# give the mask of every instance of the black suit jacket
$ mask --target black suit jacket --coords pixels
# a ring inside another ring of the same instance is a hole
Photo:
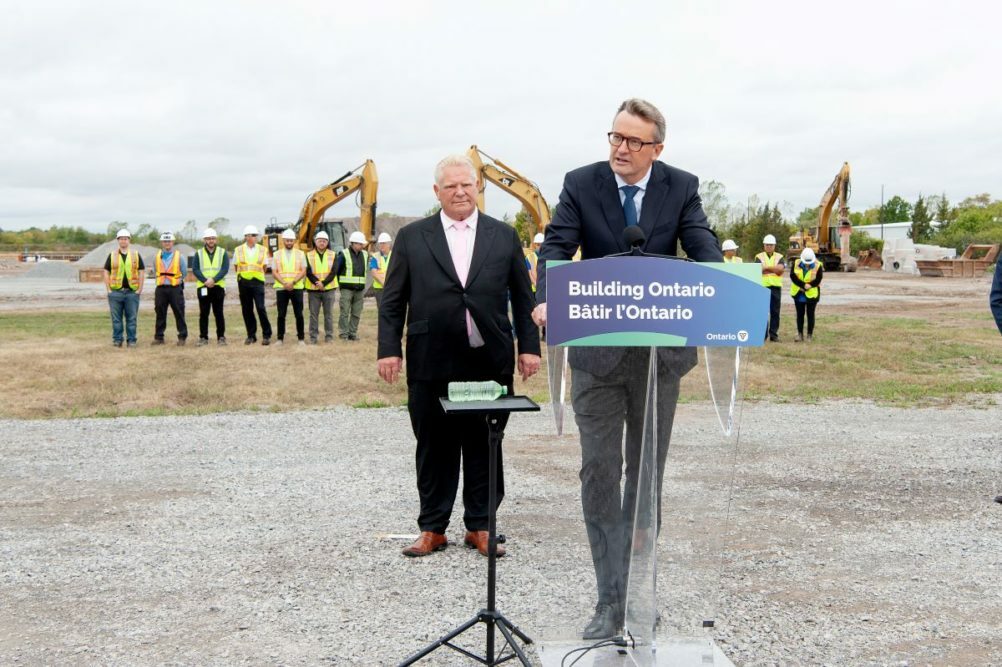
[[[546,301],[546,260],[569,260],[580,247],[583,260],[629,251],[622,237],[626,224],[617,184],[609,163],[605,161],[579,168],[566,175],[554,218],[547,228],[539,254],[536,298],[540,302]],[[675,256],[680,242],[687,256],[697,261],[723,261],[718,240],[708,224],[698,192],[698,178],[694,175],[656,160],[653,165],[641,207],[639,223],[647,238],[642,248],[647,253]],[[599,375],[605,375],[619,363],[624,348],[571,348],[569,358],[571,366]],[[661,365],[671,372],[681,376],[695,364],[695,348],[677,349],[663,348],[658,352]]]
[[[440,216],[436,214],[403,227],[397,235],[379,309],[378,358],[406,356],[408,381],[447,380],[456,376],[456,349],[468,348],[465,313],[468,308],[484,340],[492,368],[482,369],[487,376],[514,375],[514,342],[508,312],[509,292],[520,354],[540,354],[539,331],[530,318],[535,302],[522,248],[514,228],[483,214],[479,215],[467,284],[464,289],[455,270]],[[406,355],[402,354],[402,339],[406,322]]]

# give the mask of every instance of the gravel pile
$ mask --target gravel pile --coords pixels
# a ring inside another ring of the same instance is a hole
[[[406,410],[337,408],[314,412],[24,422],[0,420],[0,601],[0,664],[292,664],[393,665],[474,614],[485,605],[486,560],[458,545],[424,559],[406,559],[398,553],[416,531],[412,436]],[[1002,488],[998,410],[967,408],[901,410],[851,401],[813,406],[746,404],[732,501],[728,502],[729,459],[701,445],[718,428],[698,403],[680,406],[666,483],[664,531],[659,541],[659,604],[664,632],[712,612],[716,643],[738,665],[1002,665],[1002,576],[1002,507],[990,501]],[[576,436],[555,437],[548,412],[512,417],[505,446],[507,496],[499,514],[510,552],[498,565],[498,607],[537,641],[580,629],[594,604],[592,575],[581,523]],[[467,664],[458,654],[440,648],[422,665]],[[469,633],[461,644],[483,653],[483,632]],[[462,539],[461,507],[447,533],[452,543]]]
[[[74,282],[78,281],[80,267],[77,264],[66,261],[53,260],[38,263],[20,276],[21,278],[42,279],[55,279]]]

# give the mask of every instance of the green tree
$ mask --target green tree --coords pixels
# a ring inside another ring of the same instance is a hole
[[[852,231],[850,239],[850,247],[854,253],[862,252],[868,250],[873,249],[881,253],[884,245],[884,240],[868,235],[868,233],[860,231]]]
[[[896,222],[904,222],[909,221],[911,214],[911,205],[897,194],[881,206],[878,222],[884,224]]]
[[[955,214],[951,208],[945,192],[940,195],[934,195],[929,197],[927,201],[927,205],[929,209],[933,214],[933,218],[940,224],[939,228],[941,231],[947,228],[952,221]]]
[[[941,229],[934,235],[932,242],[938,245],[955,248],[959,255],[971,243],[983,244],[998,243],[1002,237],[1002,201],[992,201],[982,206],[983,200],[979,197],[965,199],[963,203],[973,200],[974,204],[966,207],[958,206],[955,210],[956,217],[945,229]]]
[[[788,248],[790,235],[796,231],[797,227],[784,221],[778,205],[771,205],[768,201],[764,206],[752,208],[750,215],[744,215],[733,223],[730,228],[731,237],[739,246],[739,254],[747,261],[752,259],[756,254],[762,250],[762,240],[768,233],[773,235],[777,238],[776,251],[784,254]]]
[[[516,230],[523,247],[528,247],[535,232],[535,225],[528,211],[524,207],[515,215],[514,222],[514,226]]]
[[[908,233],[909,237],[916,243],[927,243],[932,236],[933,230],[931,223],[931,218],[928,212],[923,196],[920,194],[912,210],[912,223],[911,228]]]
[[[728,226],[728,214],[730,209],[724,184],[714,180],[700,182],[699,192],[702,202],[702,207],[707,216],[711,228],[720,235],[724,234]]]

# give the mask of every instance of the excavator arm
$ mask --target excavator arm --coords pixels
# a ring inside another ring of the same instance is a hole
[[[493,183],[519,200],[535,223],[537,232],[542,232],[551,219],[550,209],[539,189],[533,182],[502,162],[481,151],[475,144],[467,152],[478,173],[478,208],[483,212],[485,205],[484,191],[488,182]]]
[[[348,172],[338,179],[310,195],[304,203],[298,221],[293,227],[297,232],[297,244],[302,248],[312,249],[317,226],[326,210],[356,192],[361,190],[360,201],[360,229],[370,241],[373,235],[377,206],[378,178],[374,162],[370,159],[360,166]]]
[[[830,221],[835,202],[839,202],[838,217],[840,225],[848,224],[848,201],[850,189],[850,170],[849,163],[845,162],[833,181],[822,197],[820,204],[818,231],[817,239],[822,252],[834,252],[834,244],[830,230]]]

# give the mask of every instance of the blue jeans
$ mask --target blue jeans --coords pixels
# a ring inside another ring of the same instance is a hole
[[[108,295],[113,331],[113,341],[120,344],[123,340],[123,314],[125,319],[125,330],[128,343],[136,343],[137,329],[137,320],[139,305],[139,295],[132,291],[120,290],[111,290]]]

